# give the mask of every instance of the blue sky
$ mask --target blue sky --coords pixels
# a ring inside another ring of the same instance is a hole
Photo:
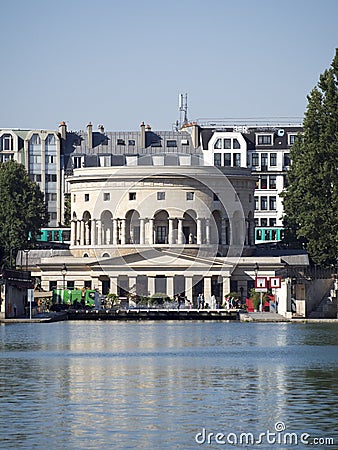
[[[46,0],[3,0],[1,4],[0,51],[1,58],[0,85],[1,98],[0,127],[54,129],[64,119],[72,130],[84,129],[89,120],[95,126],[102,123],[107,130],[134,130],[143,120],[157,130],[168,130],[178,118],[178,94],[188,93],[188,116],[190,120],[205,118],[303,116],[307,103],[306,96],[317,83],[320,75],[331,64],[338,42],[338,0],[332,0],[209,0],[135,1],[95,0],[59,0],[54,2]]]

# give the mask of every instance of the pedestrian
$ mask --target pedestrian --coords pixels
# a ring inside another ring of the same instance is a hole
[[[201,308],[204,309],[205,305],[205,301],[204,296],[205,295],[201,294]]]
[[[201,294],[198,294],[197,299],[197,309],[200,309],[201,301]]]

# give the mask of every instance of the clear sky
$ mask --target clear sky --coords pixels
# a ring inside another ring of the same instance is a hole
[[[63,119],[73,131],[83,129],[90,120],[95,127],[102,123],[107,130],[137,130],[142,120],[156,130],[169,130],[178,118],[178,93],[188,93],[188,120],[203,118],[303,116],[307,103],[306,96],[317,83],[320,75],[331,64],[338,42],[338,0],[138,0],[56,0],[1,0],[0,55],[1,59],[0,80],[0,128],[55,129]]]

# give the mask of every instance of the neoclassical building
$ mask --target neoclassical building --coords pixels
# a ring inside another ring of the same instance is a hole
[[[180,154],[172,155],[158,154],[147,157],[136,157],[132,165],[112,167],[91,167],[75,169],[72,176],[68,177],[72,204],[71,240],[69,255],[65,255],[62,260],[67,266],[67,281],[71,281],[74,286],[86,286],[99,289],[103,293],[112,292],[124,297],[128,293],[147,296],[157,292],[166,293],[171,297],[183,292],[189,300],[195,300],[199,292],[209,298],[212,294],[220,298],[231,290],[231,276],[240,259],[251,255],[254,248],[254,208],[253,193],[255,186],[255,179],[247,168],[220,168],[210,165],[205,165],[202,159]],[[55,257],[41,262],[43,288],[50,289],[50,283],[61,281]]]

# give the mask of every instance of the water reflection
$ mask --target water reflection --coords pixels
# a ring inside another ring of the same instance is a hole
[[[260,432],[273,427],[277,421],[283,420],[290,429],[333,434],[337,419],[337,345],[331,335],[338,330],[333,327],[286,324],[190,323],[152,323],[68,322],[51,324],[34,324],[0,327],[2,357],[0,363],[1,403],[0,414],[4,448],[44,448],[48,447],[69,449],[114,448],[186,448],[197,448],[193,437],[203,427],[215,432]]]

